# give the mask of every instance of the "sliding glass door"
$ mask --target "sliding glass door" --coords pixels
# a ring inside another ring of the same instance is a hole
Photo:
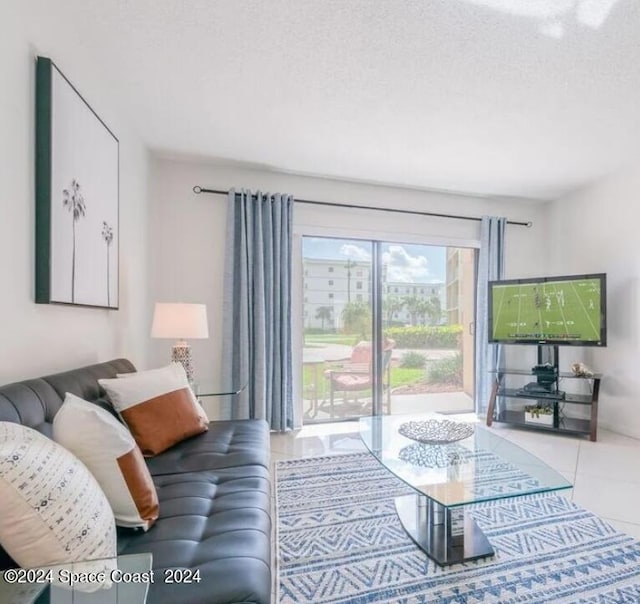
[[[473,410],[474,351],[472,330],[474,318],[475,284],[475,249],[411,244],[382,243],[383,270],[382,279],[382,328],[385,346],[392,349],[389,373],[390,388],[385,391],[385,412],[401,414],[432,411],[448,413]]]
[[[303,237],[303,324],[304,328],[303,371],[303,421],[332,421],[338,419],[351,419],[371,414],[373,389],[372,370],[373,351],[372,274],[373,243],[368,241],[326,238]]]
[[[320,237],[302,237],[302,289],[304,338],[302,360],[303,423],[354,419],[374,413],[455,412],[473,410],[473,340],[472,331],[475,283],[475,253],[474,249]]]

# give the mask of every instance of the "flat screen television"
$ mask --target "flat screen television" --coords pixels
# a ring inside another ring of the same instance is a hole
[[[489,281],[489,342],[508,344],[537,344],[591,346],[606,347],[606,274],[579,275]]]

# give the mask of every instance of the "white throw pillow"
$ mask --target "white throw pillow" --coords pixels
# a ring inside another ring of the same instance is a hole
[[[208,430],[208,421],[199,406],[190,387],[183,366],[177,363],[160,369],[135,373],[123,378],[105,379],[97,380],[106,391],[114,407],[126,423],[144,455],[153,456],[188,438]]]
[[[207,415],[190,385],[183,366],[179,363],[174,362],[167,367],[149,370],[124,373],[119,373],[115,376],[118,378],[126,378],[134,376],[145,376],[152,379],[160,374],[167,372],[169,369],[180,382],[186,381],[189,386],[189,390],[191,398],[199,415],[208,425],[209,419]]]
[[[146,530],[158,519],[159,507],[156,489],[140,449],[128,429],[107,411],[72,394],[67,392],[64,403],[55,416],[53,423],[53,436],[54,440],[73,453],[87,466],[102,488],[112,508],[117,525],[127,527],[140,527]]]
[[[71,562],[112,558],[116,556],[116,534],[113,512],[100,486],[85,466],[74,455],[52,440],[30,428],[12,422],[0,422],[0,544],[21,567],[29,568]]]

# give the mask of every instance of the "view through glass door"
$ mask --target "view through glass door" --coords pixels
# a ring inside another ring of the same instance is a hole
[[[473,410],[473,337],[471,328],[474,314],[475,268],[475,249],[379,242],[381,264],[378,272],[381,295],[381,407],[382,413],[457,412]],[[374,275],[372,258],[378,242],[320,237],[303,237],[303,317],[304,325],[303,372],[303,423],[348,420],[372,414],[373,309],[372,290]]]

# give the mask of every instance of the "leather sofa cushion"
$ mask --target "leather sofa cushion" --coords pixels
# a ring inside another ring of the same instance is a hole
[[[42,379],[34,379],[7,385],[0,388],[0,421],[6,421],[18,423],[37,430],[51,438],[51,423],[55,415],[62,404],[63,400],[56,392],[51,385]]]
[[[183,441],[170,449],[152,458],[146,460],[152,476],[159,475],[237,467],[247,465],[260,465],[267,469],[269,468],[269,455],[270,447],[268,423],[262,420],[234,420],[230,421],[215,421],[210,423],[208,432]]]
[[[115,360],[41,378],[27,380],[6,385],[0,387],[0,421],[8,421],[18,423],[35,429],[49,437],[52,435],[51,424],[55,415],[63,403],[66,391],[89,401],[97,401],[103,408],[106,404],[102,399],[104,392],[97,383],[97,378],[114,377],[119,373],[124,373],[135,370],[134,366],[126,359]]]
[[[93,401],[104,397],[105,393],[103,388],[99,384],[97,380],[107,378],[115,378],[117,374],[132,372],[136,370],[131,362],[125,359],[117,359],[111,361],[51,375],[41,378],[50,384],[58,394],[63,401],[67,391],[87,401]]]
[[[244,467],[158,476],[154,477],[160,503],[160,515],[154,526],[146,533],[133,532],[129,529],[120,530],[118,541],[120,554],[152,552],[155,583],[150,586],[148,601],[157,604],[212,604],[238,602],[269,603],[271,595],[270,552],[270,482],[268,469],[261,465],[248,465]],[[181,567],[200,571],[200,582],[188,585],[164,583],[164,569]]]

